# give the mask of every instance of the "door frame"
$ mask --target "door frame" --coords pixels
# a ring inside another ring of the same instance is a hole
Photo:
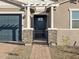
[[[48,24],[48,16],[47,18],[48,14],[34,14],[33,17],[33,29],[34,27],[34,19],[35,21],[34,17],[35,15],[38,16],[46,16],[46,29],[47,31]],[[45,36],[47,36],[46,41],[48,41],[48,34]],[[34,39],[34,33],[33,35],[33,41]],[[47,33],[48,33],[49,32],[47,32]]]

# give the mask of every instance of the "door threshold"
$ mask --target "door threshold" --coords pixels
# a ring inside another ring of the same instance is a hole
[[[43,39],[45,40],[40,39],[37,39],[33,40],[33,43],[36,44],[40,44],[47,45],[47,40]]]

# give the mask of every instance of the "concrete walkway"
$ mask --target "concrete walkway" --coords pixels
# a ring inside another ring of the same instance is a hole
[[[51,59],[50,52],[49,51],[49,47],[46,45],[37,44],[33,44],[32,52],[31,55],[30,59]]]

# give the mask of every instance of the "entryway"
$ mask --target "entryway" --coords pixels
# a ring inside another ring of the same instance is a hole
[[[47,30],[46,32],[47,26],[47,15],[34,15],[34,40],[37,40],[41,41],[39,40],[46,41],[47,41]]]
[[[48,45],[44,45],[38,44],[33,44],[33,46],[31,54],[30,59],[51,59],[51,57],[49,47]]]

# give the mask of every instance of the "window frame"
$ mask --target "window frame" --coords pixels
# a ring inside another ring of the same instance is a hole
[[[79,29],[79,28],[73,28],[72,26],[72,22],[74,19],[72,19],[72,12],[75,11],[79,11],[79,9],[69,9],[70,13],[69,12],[70,20],[70,29]],[[79,19],[76,19],[74,20],[79,20]]]

